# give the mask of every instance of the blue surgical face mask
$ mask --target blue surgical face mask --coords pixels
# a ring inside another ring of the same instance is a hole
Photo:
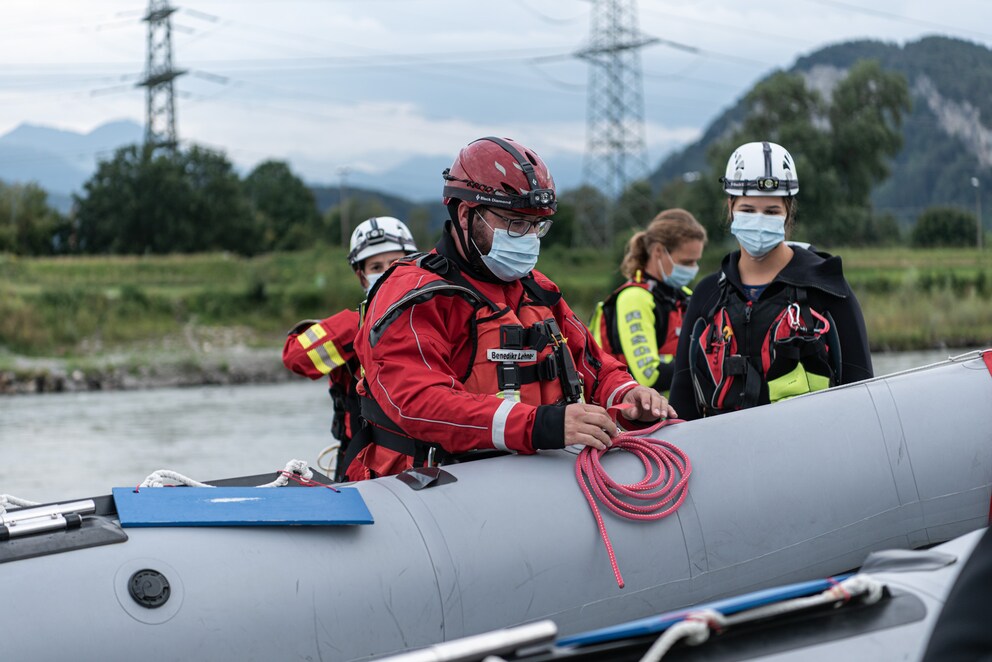
[[[753,257],[758,258],[763,257],[785,240],[785,225],[786,217],[782,215],[768,215],[755,212],[734,212],[731,227],[731,232],[738,240],[743,250]]]
[[[699,270],[698,266],[692,267],[685,266],[674,262],[669,252],[669,259],[672,259],[673,266],[670,274],[664,275],[663,265],[659,257],[659,266],[662,267],[661,272],[663,275],[663,282],[671,287],[675,289],[680,289],[688,285],[696,276]]]
[[[536,265],[540,250],[540,240],[535,233],[529,233],[521,237],[511,237],[506,229],[494,229],[480,215],[479,218],[493,231],[492,246],[487,254],[481,256],[483,263],[497,278],[505,282],[511,282],[526,276]]]
[[[384,272],[378,272],[380,273],[364,274],[367,282],[366,293],[368,293],[379,279],[383,276]]]

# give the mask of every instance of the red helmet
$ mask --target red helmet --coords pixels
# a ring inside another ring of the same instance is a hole
[[[443,190],[444,204],[448,204],[454,199],[463,200],[471,206],[483,205],[513,210],[526,215],[547,216],[554,214],[557,209],[554,181],[547,167],[536,153],[513,140],[495,137],[485,137],[474,141],[462,149],[451,167],[442,172],[446,183]]]

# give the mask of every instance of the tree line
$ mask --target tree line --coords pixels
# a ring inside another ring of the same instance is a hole
[[[746,142],[768,140],[784,145],[794,156],[800,183],[796,238],[825,247],[847,245],[975,246],[978,233],[978,216],[970,210],[956,207],[935,207],[924,210],[905,235],[894,215],[875,212],[871,199],[872,190],[887,180],[891,163],[903,146],[901,126],[912,108],[908,85],[904,74],[883,69],[875,60],[860,60],[827,95],[808,87],[800,74],[780,72],[759,83],[745,96],[743,114],[725,127],[721,139],[714,141],[707,151],[707,170],[666,184],[658,196],[659,207],[681,206],[695,213],[713,238],[725,237],[729,228],[726,198],[719,180],[735,147]]]
[[[553,231],[544,240],[545,245],[581,246],[586,243],[577,222],[580,215],[611,215],[618,244],[663,208],[684,207],[694,214],[717,242],[727,236],[726,198],[719,181],[733,148],[748,141],[768,140],[782,144],[793,154],[800,180],[797,238],[822,246],[908,244],[915,246],[973,246],[979,233],[977,215],[960,208],[926,209],[906,237],[893,217],[873,211],[870,192],[889,176],[889,164],[902,148],[901,125],[912,104],[904,75],[882,69],[876,61],[864,60],[853,66],[828,97],[807,86],[799,74],[778,73],[758,84],[745,98],[746,111],[725,128],[723,135],[708,151],[708,171],[667,183],[657,192],[645,181],[635,182],[613,203],[588,186],[561,193]],[[134,144],[117,150],[111,159],[103,161],[75,198],[73,211],[65,216],[48,206],[45,192],[36,185],[0,184],[0,252],[28,255],[73,254],[153,254],[227,251],[247,255],[347,242],[348,229],[367,216],[391,214],[389,208],[373,199],[342,201],[321,215],[312,192],[284,161],[268,160],[256,166],[243,180],[223,153],[195,146],[174,153],[152,152]],[[431,245],[445,210],[438,204],[435,210],[415,206],[406,219],[421,246]]]

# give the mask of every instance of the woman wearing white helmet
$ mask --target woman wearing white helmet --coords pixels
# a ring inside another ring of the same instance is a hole
[[[315,380],[325,376],[329,378],[334,414],[331,432],[340,444],[337,451],[337,462],[332,464],[336,480],[342,480],[345,467],[343,458],[355,429],[354,423],[360,415],[360,408],[355,388],[359,374],[359,365],[353,346],[360,319],[357,308],[343,310],[323,320],[304,320],[296,324],[290,331],[284,345],[283,364],[292,372]],[[372,217],[360,223],[352,233],[348,260],[366,294],[394,261],[417,250],[411,232],[404,223],[394,217]]]
[[[743,144],[731,155],[722,182],[726,193],[731,231],[741,247],[725,257],[719,271],[701,280],[690,302],[680,336],[670,401],[683,418],[690,419],[761,405],[836,385],[868,379],[873,375],[864,320],[859,303],[843,275],[840,258],[785,242],[794,224],[799,181],[793,158],[783,146],[766,141]]]

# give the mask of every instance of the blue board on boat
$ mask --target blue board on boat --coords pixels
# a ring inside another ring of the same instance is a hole
[[[556,641],[556,647],[581,646],[614,641],[651,634],[657,634],[684,620],[688,614],[703,609],[712,609],[727,616],[751,609],[796,598],[810,596],[825,590],[852,576],[852,572],[829,579],[821,579],[795,583],[752,592],[679,610],[635,620],[562,638]]]
[[[271,488],[243,487],[216,487],[212,488],[178,487],[145,488],[137,490],[133,487],[112,488],[121,527],[235,526],[305,526],[373,524],[373,519],[359,491],[354,488],[281,487]]]

